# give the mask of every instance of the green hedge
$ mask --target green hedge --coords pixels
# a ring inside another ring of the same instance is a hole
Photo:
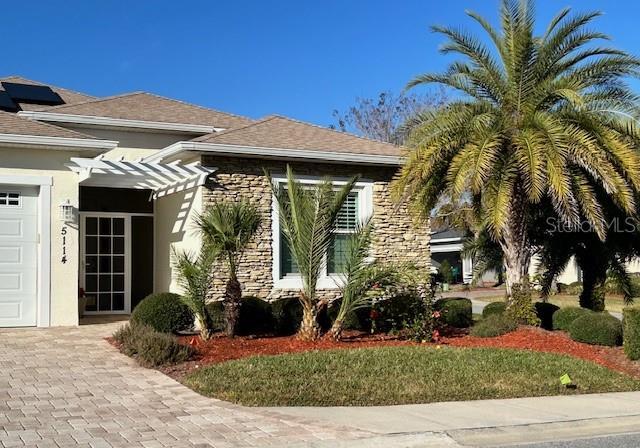
[[[486,305],[483,309],[482,314],[483,318],[487,318],[491,315],[500,314],[504,313],[506,309],[506,302],[502,301],[498,302],[492,302]]]
[[[593,313],[592,311],[584,308],[578,307],[566,307],[562,308],[554,313],[552,319],[552,328],[555,330],[559,330],[568,331],[570,326],[577,318]]]
[[[272,314],[272,305],[267,301],[254,297],[249,296],[243,298],[241,303],[237,331],[238,335],[268,334],[274,332],[274,317]],[[208,303],[207,308],[211,317],[214,331],[224,331],[225,327],[224,306],[222,300]]]
[[[143,366],[148,367],[158,367],[164,365],[180,363],[188,360],[195,354],[195,350],[191,346],[179,344],[177,339],[172,335],[156,331],[152,327],[135,322],[133,322],[122,327],[113,334],[114,340],[119,344],[119,348],[121,352],[128,356],[133,357]]]
[[[175,333],[193,327],[194,317],[189,309],[182,301],[179,295],[171,293],[158,293],[149,295],[138,304],[132,312],[130,320],[134,322],[148,326],[159,332],[168,333]]]
[[[472,303],[470,299],[464,298],[458,298],[452,297],[440,299],[435,302],[435,309],[441,312],[444,321],[447,325],[458,328],[465,328],[470,327],[473,322],[472,309]]]
[[[518,325],[514,320],[505,314],[491,314],[473,326],[470,332],[471,336],[482,337],[496,337],[516,330]]]
[[[624,351],[628,358],[632,360],[636,360],[640,359],[640,307],[628,307],[623,310],[623,341]]]
[[[534,304],[537,315],[540,320],[540,326],[544,329],[549,330],[553,330],[553,318],[554,314],[560,310],[560,307],[550,303],[546,302],[537,302]]]
[[[622,327],[622,323],[616,318],[605,312],[599,313],[591,312],[574,320],[569,327],[569,334],[572,339],[576,341],[594,345],[617,346],[622,344],[622,338],[623,334]]]

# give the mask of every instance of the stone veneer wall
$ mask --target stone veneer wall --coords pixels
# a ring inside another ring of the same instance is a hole
[[[214,156],[203,156],[202,165],[216,167],[216,171],[203,191],[203,208],[216,201],[246,199],[259,208],[263,215],[263,222],[258,235],[248,248],[239,269],[239,278],[243,288],[244,294],[270,300],[295,295],[298,291],[273,290],[271,221],[272,205],[272,196],[268,182],[263,172],[264,167],[275,175],[283,174],[286,169],[286,163],[278,161]],[[428,269],[430,264],[430,230],[427,224],[414,225],[405,207],[392,203],[389,194],[389,183],[396,169],[384,167],[369,167],[349,165],[291,162],[294,172],[299,175],[347,177],[359,174],[362,178],[373,181],[373,207],[374,241],[372,247],[373,255],[376,259],[391,262],[413,262]],[[226,275],[222,274],[214,283],[213,299],[222,298]],[[327,298],[335,297],[335,291],[326,291]]]

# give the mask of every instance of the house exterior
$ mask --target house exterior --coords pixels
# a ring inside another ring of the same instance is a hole
[[[264,222],[242,261],[239,272],[244,294],[271,300],[294,294],[302,285],[279,229],[278,217],[264,169],[268,170],[276,183],[282,181],[288,163],[303,182],[313,184],[328,175],[336,185],[357,174],[361,177],[339,216],[335,240],[327,256],[325,274],[318,285],[328,296],[336,293],[340,278],[341,243],[358,221],[371,215],[376,231],[371,255],[384,263],[414,262],[428,269],[430,233],[427,225],[415,225],[402,205],[392,203],[388,186],[402,160],[401,149],[389,144],[365,139],[276,115],[254,120],[142,92],[99,98],[17,77],[0,78],[0,327],[78,325],[78,292],[81,287],[87,297],[86,314],[128,314],[147,293],[179,290],[172,264],[172,250],[200,251],[201,241],[193,225],[193,217],[215,201],[247,199],[260,209]],[[221,296],[225,276],[222,270],[214,283],[213,296]]]

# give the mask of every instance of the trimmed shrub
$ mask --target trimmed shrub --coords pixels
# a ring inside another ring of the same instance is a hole
[[[567,285],[563,292],[564,293],[570,295],[578,295],[582,292],[583,288],[583,286],[582,282],[578,281],[571,283]]]
[[[212,323],[212,330],[215,332],[224,331],[225,329],[224,309],[222,301],[215,301],[207,303],[206,307],[211,319]]]
[[[636,360],[640,359],[640,307],[628,307],[623,310],[623,341],[624,351],[628,358],[632,360]]]
[[[507,315],[503,313],[504,314],[494,314],[490,315],[474,325],[471,329],[470,334],[473,336],[485,338],[486,337],[496,337],[516,330],[518,326],[516,322]]]
[[[417,317],[422,315],[424,309],[424,305],[421,298],[414,294],[404,294],[393,296],[383,300],[377,301],[373,307],[367,307],[359,309],[355,313],[362,329],[373,332],[395,332],[404,330],[408,325],[412,325],[416,320]]]
[[[594,345],[615,346],[621,345],[623,333],[622,328],[622,323],[616,318],[605,312],[599,313],[592,312],[576,319],[569,325],[569,334],[572,339],[576,341]]]
[[[482,314],[483,318],[487,318],[491,315],[500,314],[504,313],[506,309],[506,302],[500,301],[502,302],[492,302],[486,305],[483,309]]]
[[[274,332],[279,335],[289,335],[294,334],[298,331],[302,317],[302,306],[299,300],[295,298],[289,298],[281,299],[271,302],[271,312],[273,320],[273,324]]]
[[[193,327],[194,317],[191,311],[182,301],[179,295],[171,293],[159,293],[149,295],[136,306],[131,315],[131,321],[137,323],[148,326],[159,332],[166,333],[174,333],[188,329]]]
[[[178,340],[172,335],[156,331],[152,327],[137,323],[131,323],[122,327],[114,333],[113,337],[120,346],[120,351],[126,355],[135,358],[139,364],[145,367],[156,367],[164,365],[180,363],[188,360],[194,355],[195,351],[192,347],[185,345],[179,344]]]
[[[534,304],[537,315],[540,320],[540,326],[544,329],[549,330],[553,330],[553,315],[561,308],[553,304],[546,302],[537,302]]]
[[[540,324],[540,320],[537,315],[532,300],[531,290],[529,284],[525,283],[526,284],[513,284],[512,289],[511,296],[505,312],[511,319],[520,324],[539,326]]]
[[[473,321],[472,312],[472,303],[470,299],[464,298],[457,298],[453,297],[440,299],[435,302],[435,309],[441,312],[444,323],[450,326],[458,328],[465,328],[470,327]]]
[[[555,330],[560,330],[567,331],[574,320],[587,314],[594,313],[590,310],[585,308],[575,307],[570,307],[562,308],[554,313],[552,317],[552,328]]]
[[[271,312],[271,306],[269,302],[255,297],[244,297],[241,302],[239,319],[237,331],[239,335],[245,335],[271,333],[273,330],[273,318]]]

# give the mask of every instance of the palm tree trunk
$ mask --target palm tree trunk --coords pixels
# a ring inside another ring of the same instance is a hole
[[[298,338],[305,341],[315,341],[319,339],[320,335],[320,328],[317,320],[318,310],[314,304],[306,297],[304,293],[301,293],[300,301],[301,301],[303,308],[303,316],[299,332],[298,333]]]
[[[517,188],[514,194],[515,197],[509,208],[509,212],[508,224],[505,229],[500,244],[503,250],[504,256],[506,280],[506,293],[509,301],[512,296],[513,290],[515,285],[528,285],[529,281],[529,269],[531,258],[531,252],[527,233],[526,222],[526,199],[521,191]]]
[[[228,337],[233,338],[237,333],[237,328],[240,312],[242,293],[241,286],[237,278],[233,277],[228,280],[226,287],[225,294],[223,306],[224,305],[225,322],[226,326],[225,331]]]
[[[579,297],[580,306],[595,311],[604,311],[605,307],[605,284],[607,276],[607,264],[598,259],[600,257],[592,257],[588,262],[584,263],[581,267],[583,271],[583,289]]]
[[[343,324],[341,320],[340,319],[336,319],[333,324],[330,330],[329,331],[329,335],[336,341],[340,341],[342,337],[343,329]]]
[[[212,334],[212,327],[209,316],[205,313],[197,313],[196,318],[200,334],[201,339],[205,341],[210,339]]]

